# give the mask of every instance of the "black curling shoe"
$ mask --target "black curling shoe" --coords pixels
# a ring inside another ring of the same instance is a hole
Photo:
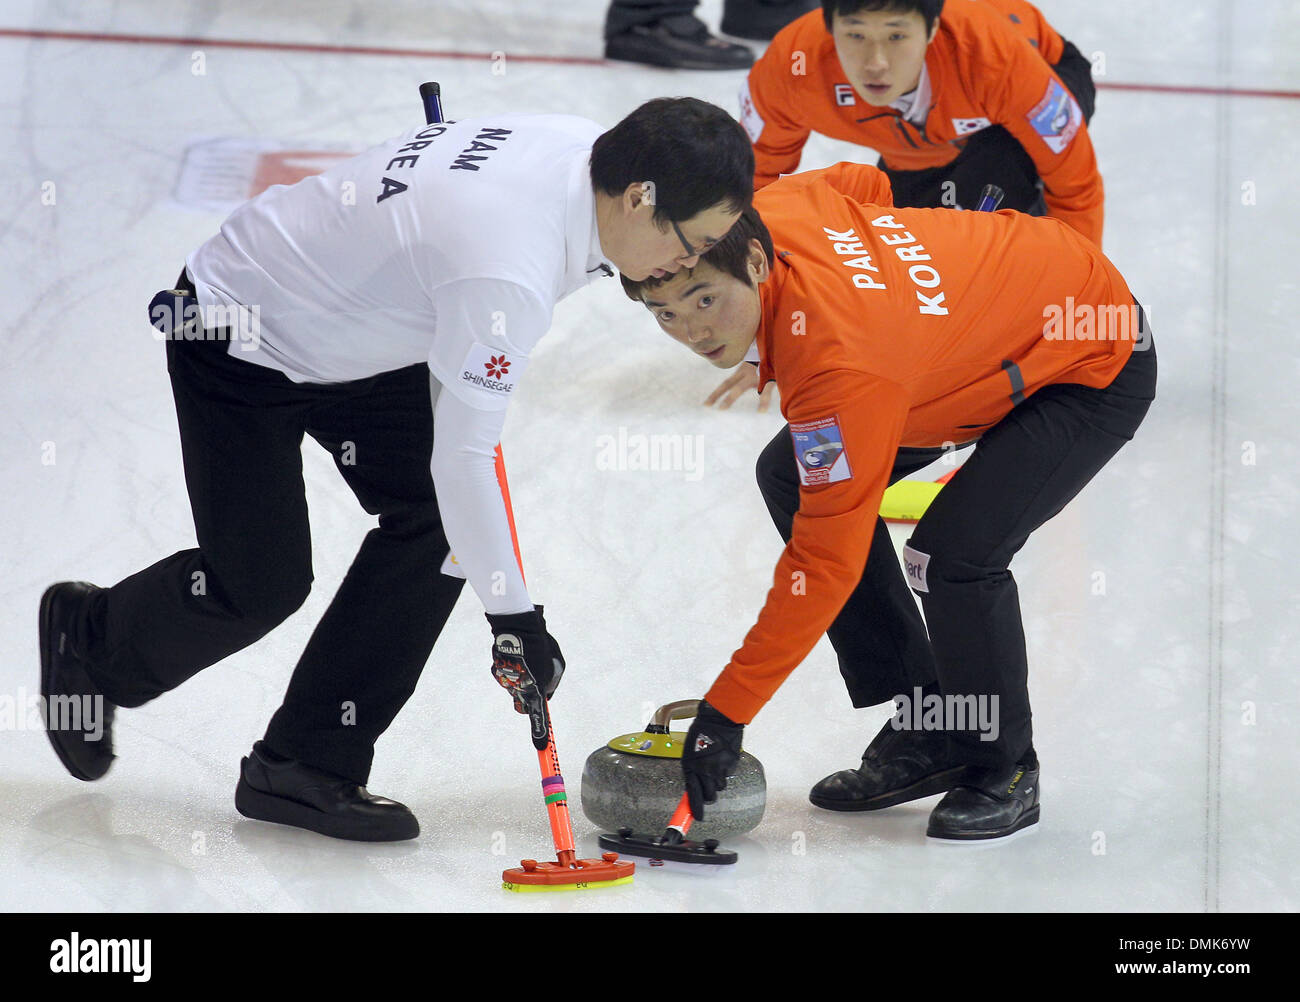
[[[70,774],[82,781],[93,781],[105,776],[113,760],[112,730],[116,705],[103,696],[88,674],[86,661],[74,645],[76,619],[82,615],[89,600],[104,589],[84,582],[60,582],[49,587],[42,596],[39,613],[38,634],[41,665],[41,690],[47,735],[58,757]]]
[[[748,47],[711,36],[705,24],[689,13],[669,17],[649,25],[639,25],[606,39],[605,54],[606,59],[632,62],[677,69],[712,70],[747,69],[754,63],[754,54]]]
[[[405,805],[369,793],[365,787],[337,775],[277,755],[258,740],[249,755],[241,760],[241,775],[235,794],[236,808],[244,817],[306,829],[335,838],[368,842],[398,841],[416,838],[419,834],[418,820]]]
[[[931,812],[927,832],[930,838],[961,841],[1003,838],[1037,823],[1039,819],[1039,765],[1035,763],[1031,765],[1021,764],[996,770],[972,767]]]
[[[941,731],[895,730],[891,717],[867,748],[859,768],[838,772],[823,779],[810,792],[810,802],[824,809],[843,812],[876,810],[945,792],[951,789],[964,770],[950,759],[946,732]]]

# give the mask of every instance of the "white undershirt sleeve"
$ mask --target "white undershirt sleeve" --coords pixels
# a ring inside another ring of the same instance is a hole
[[[551,308],[537,294],[519,284],[489,279],[472,279],[447,284],[436,291],[433,303],[437,320],[435,343],[429,357],[434,413],[434,439],[431,468],[443,524],[453,556],[489,614],[525,613],[533,608],[516,554],[510,518],[496,468],[496,454],[508,404],[533,348],[550,326]]]
[[[488,613],[503,614],[526,612],[533,608],[516,556],[504,495],[496,473],[495,452],[505,420],[506,410],[487,411],[469,406],[453,394],[441,391],[436,379],[430,389],[436,394],[434,442],[431,467],[443,525],[454,556]]]

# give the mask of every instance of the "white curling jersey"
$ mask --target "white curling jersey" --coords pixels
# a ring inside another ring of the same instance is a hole
[[[614,274],[599,246],[589,160],[600,126],[574,116],[509,114],[420,127],[292,186],[274,186],[230,214],[217,234],[188,257],[187,270],[204,310],[243,311],[229,354],[280,371],[296,382],[343,383],[427,361],[431,374],[434,438],[431,467],[440,513],[457,564],[491,614],[532,610],[519,562],[497,449],[507,406],[534,347],[549,327],[555,302],[601,275]]]
[[[188,257],[187,267],[202,307],[256,308],[256,336],[231,341],[231,354],[280,371],[298,382],[342,382],[426,361],[437,379],[469,404],[490,410],[505,406],[533,347],[548,328],[554,303],[609,270],[599,246],[589,171],[590,148],[602,129],[595,123],[575,116],[509,114],[420,127],[292,186],[275,185],[230,214],[217,234]]]

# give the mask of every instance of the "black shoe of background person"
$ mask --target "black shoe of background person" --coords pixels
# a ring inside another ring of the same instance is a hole
[[[104,697],[87,673],[86,662],[73,641],[81,635],[75,628],[76,619],[84,614],[87,602],[105,589],[83,582],[61,582],[50,586],[42,596],[39,613],[38,633],[41,667],[41,690],[47,735],[58,757],[70,774],[79,780],[92,781],[103,778],[113,762],[112,730],[116,705]]]
[[[930,814],[926,836],[938,839],[962,841],[1004,838],[1039,821],[1039,766],[1036,760],[1031,763],[1023,763],[999,769],[969,767],[967,772]]]
[[[720,30],[727,35],[757,41],[770,41],[782,28],[809,11],[820,7],[818,0],[725,0]]]
[[[717,38],[710,34],[705,24],[691,14],[671,16],[649,25],[638,25],[605,39],[605,58],[677,69],[715,70],[746,69],[753,65],[754,55],[747,47]]]
[[[846,812],[878,810],[945,792],[952,788],[964,771],[964,767],[955,763],[949,753],[947,735],[944,731],[894,729],[892,717],[885,724],[864,752],[861,765],[855,769],[840,771],[821,780],[810,792],[810,802],[823,809]]]
[[[372,795],[362,786],[345,778],[277,755],[259,740],[248,757],[241,759],[241,774],[235,794],[236,808],[243,817],[306,829],[335,838],[367,842],[401,841],[419,836],[419,822],[406,806],[388,799]]]

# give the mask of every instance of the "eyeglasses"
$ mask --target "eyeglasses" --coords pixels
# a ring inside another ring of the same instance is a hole
[[[700,250],[696,250],[685,237],[681,229],[675,221],[669,220],[677,237],[681,243],[685,251],[685,257],[692,257],[699,256],[705,253],[718,242],[710,239]]]

